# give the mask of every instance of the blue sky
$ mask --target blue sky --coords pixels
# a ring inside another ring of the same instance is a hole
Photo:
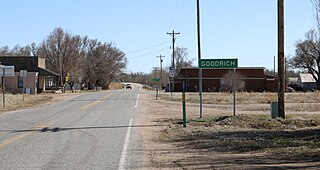
[[[189,52],[188,58],[197,64],[196,4],[196,0],[1,0],[0,11],[1,24],[0,31],[0,46],[8,45],[11,49],[15,44],[26,45],[34,42],[38,44],[52,32],[55,27],[61,27],[70,33],[97,39],[103,42],[112,42],[120,49],[125,52],[129,62],[127,68],[127,72],[150,72],[152,67],[159,66],[159,59],[155,56],[164,55],[164,66],[169,66],[171,62],[171,36],[166,34],[173,31],[180,32],[176,40],[176,46],[187,48]],[[202,58],[239,58],[239,67],[255,66],[273,69],[273,56],[277,55],[277,0],[200,0],[201,14],[201,36]],[[305,33],[315,26],[314,13],[312,5],[309,0],[285,0],[285,55],[294,55],[296,41],[304,38]]]

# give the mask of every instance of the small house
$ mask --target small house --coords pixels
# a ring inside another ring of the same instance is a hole
[[[21,93],[24,91],[26,93],[34,94],[48,90],[55,89],[57,88],[57,81],[59,75],[50,70],[46,68],[45,63],[45,59],[35,56],[0,56],[0,61],[2,65],[7,66],[14,66],[14,70],[15,74],[13,77],[5,77],[5,85],[6,91],[14,94]],[[23,72],[26,74],[21,74]]]
[[[299,73],[298,81],[298,85],[302,87],[304,91],[311,91],[317,89],[317,83],[313,76],[311,74],[307,73],[301,73],[300,75]]]

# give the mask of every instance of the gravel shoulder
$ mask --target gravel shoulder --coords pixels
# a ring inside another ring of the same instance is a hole
[[[239,109],[240,113],[237,116],[233,117],[228,105],[220,105],[216,106],[208,105],[204,106],[204,119],[198,119],[198,104],[187,104],[187,113],[188,121],[187,128],[183,129],[181,124],[182,112],[182,107],[180,102],[168,101],[163,99],[155,100],[153,95],[144,94],[140,96],[139,107],[139,122],[145,124],[151,124],[155,126],[143,129],[143,134],[145,145],[144,169],[316,169],[320,167],[320,111],[305,112],[294,110],[287,115],[287,119],[270,119],[270,110],[260,109],[266,107],[259,104],[250,106],[242,105]],[[301,107],[295,104],[291,107]]]

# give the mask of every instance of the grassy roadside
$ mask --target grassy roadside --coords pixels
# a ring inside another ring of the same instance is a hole
[[[284,119],[271,119],[263,115],[240,115],[236,116],[215,116],[204,119],[196,119],[188,120],[187,129],[181,129],[181,120],[177,119],[169,119],[161,121],[167,125],[161,133],[161,138],[162,142],[174,144],[176,148],[192,153],[187,157],[174,161],[178,166],[187,169],[196,169],[205,166],[205,169],[266,169],[289,168],[306,169],[320,166],[320,119],[319,115],[292,115],[292,118]],[[198,156],[200,159],[190,159]]]
[[[29,95],[24,95],[24,97],[20,94],[16,95],[10,94],[5,94],[5,107],[3,107],[3,96],[1,93],[0,98],[0,110],[1,112],[5,111],[9,111],[21,109],[43,104],[51,102],[53,99],[53,94],[47,94]]]
[[[236,102],[239,104],[268,104],[274,101],[277,101],[277,93],[254,93],[240,92],[236,94]],[[286,93],[285,96],[285,102],[288,103],[320,103],[320,91],[316,91],[318,92],[296,93]],[[233,94],[229,93],[203,93],[203,103],[206,104],[232,104],[233,102]],[[171,101],[181,101],[181,93],[173,93],[172,97],[170,93],[161,93],[160,98]],[[199,94],[197,93],[186,93],[186,98],[187,102],[192,103],[199,103]]]
[[[0,112],[4,112],[9,111],[22,109],[27,108],[36,107],[48,104],[59,101],[62,101],[69,98],[79,95],[84,92],[81,92],[73,93],[70,91],[65,92],[67,93],[43,93],[34,95],[30,95],[14,94],[16,95],[10,94],[5,94],[5,107],[3,107],[3,96],[4,95],[0,94]]]
[[[320,166],[320,114],[305,114],[287,114],[285,119],[271,119],[269,114],[240,114],[236,116],[221,114],[213,109],[211,114],[203,119],[193,118],[188,119],[187,128],[182,128],[181,118],[171,117],[170,118],[162,117],[159,122],[164,126],[159,135],[161,142],[178,148],[180,155],[179,159],[172,158],[175,165],[183,169],[291,169],[315,169]],[[292,108],[297,111],[306,109],[319,112],[318,106],[320,102],[318,98],[319,92],[314,93],[298,93],[286,94],[287,102],[292,103]],[[276,94],[255,93],[251,94],[243,93],[238,95],[240,103],[244,105],[248,104],[268,104],[272,98],[276,98]],[[233,97],[231,94],[225,94],[213,93],[204,95],[204,99],[207,103],[220,105],[231,104],[227,96]],[[180,94],[174,94],[172,98],[169,94],[162,94],[161,101],[180,101]],[[182,113],[171,113],[174,108],[161,107],[161,102],[157,102],[159,108],[162,108],[161,113],[169,112],[168,113],[177,115]],[[190,102],[197,103],[197,94],[186,94]],[[255,112],[257,108],[251,107],[251,111]],[[167,102],[163,102],[168,106]],[[307,108],[311,106],[315,108]]]

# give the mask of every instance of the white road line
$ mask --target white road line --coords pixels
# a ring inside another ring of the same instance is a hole
[[[119,166],[118,170],[124,170],[125,168],[124,169],[125,165],[125,160],[127,155],[127,151],[129,143],[131,131],[133,118],[131,118],[129,123],[125,138],[124,143],[122,150],[120,159]]]
[[[138,102],[140,94],[138,94],[136,101],[135,108],[137,108],[138,104]]]

